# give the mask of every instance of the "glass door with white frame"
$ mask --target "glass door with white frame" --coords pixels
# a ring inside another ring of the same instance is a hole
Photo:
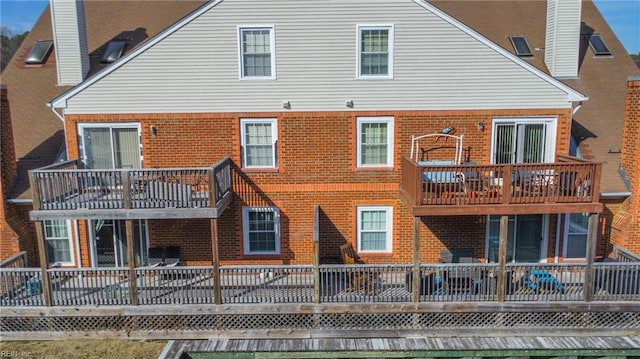
[[[86,168],[97,169],[138,168],[142,168],[142,161],[139,124],[80,124],[81,148],[82,158]]]
[[[492,163],[500,164],[503,163],[535,163],[552,162],[554,159],[555,138],[552,133],[554,128],[555,120],[545,120],[527,119],[525,120],[494,120],[494,127],[492,145]]]

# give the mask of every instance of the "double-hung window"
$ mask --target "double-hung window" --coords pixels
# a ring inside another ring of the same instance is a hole
[[[280,236],[279,209],[275,207],[243,207],[243,220],[244,250],[245,254],[280,254]]]
[[[274,27],[270,25],[268,26],[250,26],[238,28],[239,40],[240,79],[275,79],[275,54]]]
[[[243,167],[248,168],[275,168],[277,165],[276,151],[277,137],[277,123],[276,119],[241,119],[241,132],[243,155]]]
[[[358,28],[358,49],[357,64],[358,78],[378,78],[389,79],[393,77],[393,49],[394,29],[392,25],[360,25]]]
[[[393,152],[394,124],[393,117],[357,117],[357,167],[393,167]]]
[[[588,230],[588,223],[589,215],[580,213],[566,214],[566,223],[564,253],[564,259],[586,259]]]
[[[71,253],[70,237],[68,228],[68,222],[64,220],[46,220],[43,222],[44,226],[44,236],[47,250],[48,260],[51,263],[58,263],[72,265],[73,261]]]
[[[392,207],[388,206],[373,206],[371,207],[357,207],[357,240],[358,252],[363,253],[392,253],[392,224],[393,220]]]

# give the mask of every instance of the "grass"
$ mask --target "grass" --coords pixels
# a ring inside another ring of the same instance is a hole
[[[152,340],[147,341],[133,340],[102,340],[84,339],[82,340],[29,341],[4,341],[0,342],[0,357],[42,359],[56,359],[60,358],[71,359],[89,359],[93,358],[110,359],[157,359],[163,350],[167,342]]]

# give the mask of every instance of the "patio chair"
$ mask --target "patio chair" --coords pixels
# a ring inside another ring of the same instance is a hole
[[[165,266],[175,266],[180,264],[180,257],[181,247],[177,246],[168,246],[167,248],[166,246],[165,257],[165,261],[164,259]]]
[[[164,248],[160,247],[150,247],[148,250],[147,265],[151,267],[163,266],[164,262]]]
[[[349,273],[348,277],[350,285],[349,289],[356,292],[372,295],[375,295],[377,290],[377,285],[379,278],[378,274],[364,270],[356,270]],[[359,264],[364,264],[364,262],[358,258],[356,256],[351,244],[347,243],[340,246],[340,250],[344,264],[352,265]]]

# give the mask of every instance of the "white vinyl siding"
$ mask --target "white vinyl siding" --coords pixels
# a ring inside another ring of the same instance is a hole
[[[120,60],[122,66],[68,100],[65,114],[100,113],[154,113],[253,112],[282,111],[282,101],[290,101],[292,111],[346,111],[345,100],[352,99],[358,111],[475,109],[570,108],[569,94],[526,68],[527,63],[498,52],[413,1],[353,0],[330,2],[316,0],[296,1],[243,1],[225,0],[137,56]],[[238,24],[276,24],[275,41],[277,56],[277,81],[243,81],[238,78]],[[357,54],[354,32],[358,24],[385,24],[394,23],[393,81],[359,81],[354,74]]]
[[[545,43],[545,62],[552,76],[557,77],[576,77],[578,73],[580,46],[581,12],[582,0],[547,0],[547,17]]]
[[[275,168],[277,165],[276,153],[277,149],[277,124],[276,119],[241,119],[241,130],[243,161],[242,165],[246,168]]]
[[[357,207],[357,248],[359,253],[392,253],[392,233],[393,211],[392,207],[386,206],[374,206],[370,207]]]
[[[393,158],[394,126],[393,117],[357,117],[357,167],[393,167]]]
[[[243,216],[244,250],[244,254],[280,254],[280,217],[278,208],[274,207],[243,207]]]
[[[70,228],[69,223],[65,220],[48,220],[43,221],[44,229],[44,235],[47,251],[47,255],[49,263],[59,263],[63,265],[73,265],[71,238],[69,228]]]
[[[84,12],[84,3],[81,1],[51,1],[51,10],[52,22],[54,30],[54,48],[56,60],[55,61],[57,67],[58,85],[74,85],[82,82],[90,67],[88,52]]]
[[[358,27],[358,54],[357,58],[358,62],[357,67],[359,78],[384,79],[389,79],[393,77],[393,26],[362,25]]]
[[[239,40],[239,46],[240,78],[245,79],[275,79],[275,56],[274,33],[273,26],[243,26],[238,28]]]

